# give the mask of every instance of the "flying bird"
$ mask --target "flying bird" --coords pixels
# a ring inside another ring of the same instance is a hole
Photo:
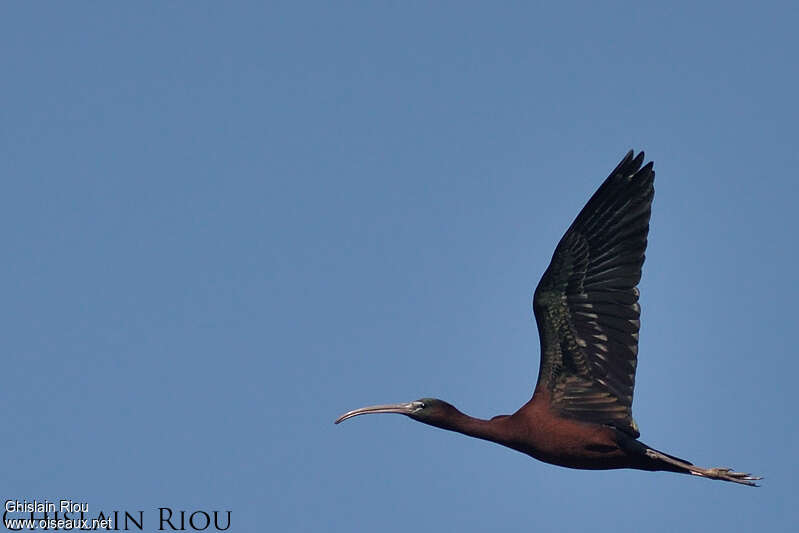
[[[531,399],[513,414],[496,416],[487,421],[468,416],[443,400],[428,397],[406,403],[369,406],[350,411],[340,416],[335,423],[363,414],[398,413],[427,424],[500,444],[548,463],[570,468],[598,470],[628,468],[650,471],[668,471],[753,486],[761,478],[727,468],[703,468],[638,441],[640,432],[631,412],[637,361],[640,311],[638,286],[645,257],[655,174],[652,161],[643,166],[644,152],[635,156],[631,149],[605,180],[578,215],[558,244],[551,260],[534,293],[533,308],[539,333],[541,354],[538,380]]]

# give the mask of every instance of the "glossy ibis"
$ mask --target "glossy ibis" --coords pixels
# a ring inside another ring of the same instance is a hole
[[[687,461],[654,449],[638,440],[639,431],[631,413],[637,357],[640,309],[638,285],[645,256],[655,177],[652,161],[643,166],[644,154],[630,151],[593,195],[557,245],[551,261],[534,293],[533,309],[540,336],[541,356],[538,380],[532,398],[514,414],[496,416],[489,420],[476,419],[462,413],[453,406],[439,399],[425,398],[407,403],[370,406],[347,412],[337,419],[336,423],[358,415],[377,413],[398,413],[430,425],[501,444],[545,462],[570,468],[599,469],[631,468],[652,471],[669,471],[754,486],[759,477],[725,468],[701,468]]]

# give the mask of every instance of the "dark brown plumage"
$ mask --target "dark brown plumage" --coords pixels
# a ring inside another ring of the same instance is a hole
[[[635,468],[645,470],[665,470],[755,486],[756,477],[726,468],[702,468],[652,448],[637,440],[640,434],[631,412],[637,359],[640,310],[638,285],[645,257],[655,174],[652,161],[643,166],[644,152],[635,155],[630,151],[597,190],[560,240],[549,265],[535,291],[533,307],[540,337],[541,357],[538,380],[532,398],[515,413],[482,420],[467,416],[442,400],[427,398],[407,403],[367,407],[344,413],[335,423],[357,415],[375,413],[399,413],[431,425],[499,443],[546,462],[571,468],[594,469]]]

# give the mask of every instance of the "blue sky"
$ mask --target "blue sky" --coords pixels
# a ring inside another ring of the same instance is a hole
[[[7,4],[0,19],[2,224],[3,368],[0,400],[7,411],[0,497],[86,501],[92,511],[145,510],[146,530],[156,530],[157,508],[232,511],[232,531],[587,531],[794,531],[797,523],[796,328],[797,201],[797,3],[590,3],[151,3],[73,3]],[[645,442],[704,466],[729,466],[767,476],[760,490],[671,474],[630,471],[583,472],[546,465],[516,452],[393,416],[363,417],[334,427],[336,415],[362,405],[437,396],[480,418],[512,412],[530,398],[538,367],[538,339],[531,308],[532,292],[559,238],[599,183],[629,148],[644,149],[658,171],[650,237],[641,288],[643,313],[634,414]]]

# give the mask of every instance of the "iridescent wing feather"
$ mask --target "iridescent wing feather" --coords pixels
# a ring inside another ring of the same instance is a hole
[[[544,387],[548,390],[552,407],[564,416],[582,421],[611,425],[637,438],[640,434],[631,413],[637,357],[640,309],[638,285],[644,260],[654,189],[654,173],[652,161],[642,167],[645,153],[641,152],[634,158],[631,150],[591,198],[559,242],[550,264],[536,288],[533,305],[541,343],[541,363],[536,391]]]

